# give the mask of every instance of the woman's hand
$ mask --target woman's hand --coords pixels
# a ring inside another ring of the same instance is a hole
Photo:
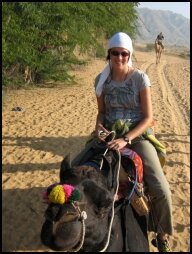
[[[122,138],[118,138],[120,139],[114,139],[114,140],[107,143],[109,149],[116,150],[120,150],[126,146],[127,144],[127,142]]]
[[[98,124],[98,125],[95,132],[96,132],[96,136],[102,141],[105,141],[105,139],[109,134],[110,133],[107,129],[106,130],[102,124]]]

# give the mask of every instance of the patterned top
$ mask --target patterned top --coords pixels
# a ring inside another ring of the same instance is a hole
[[[147,74],[142,71],[135,69],[132,74],[129,75],[125,81],[116,81],[112,80],[110,76],[108,78],[105,82],[103,88],[103,92],[105,96],[105,108],[106,110],[105,115],[105,119],[106,123],[109,123],[113,124],[116,120],[121,119],[131,123],[137,122],[142,120],[143,114],[141,109],[140,98],[140,91],[147,87],[151,86],[150,81]],[[99,73],[95,80],[95,88],[97,84],[100,76],[100,75]]]

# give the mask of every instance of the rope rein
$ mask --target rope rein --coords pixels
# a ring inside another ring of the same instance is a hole
[[[117,149],[118,159],[118,165],[116,178],[117,184],[115,192],[113,198],[111,212],[111,217],[108,230],[107,239],[105,244],[103,248],[98,252],[105,252],[109,245],[112,228],[113,223],[114,219],[115,211],[115,200],[118,192],[119,186],[119,176],[121,165],[121,154]],[[81,240],[79,244],[79,246],[74,249],[68,250],[70,252],[78,252],[82,247],[84,243],[85,237],[85,223],[84,221],[87,217],[87,215],[85,211],[81,211],[79,207],[77,205],[76,209],[77,208],[80,215],[80,218],[82,222],[82,235]],[[132,196],[136,188],[138,181],[138,174],[136,169],[135,172],[135,180],[131,191],[126,200],[129,202],[130,202]],[[111,141],[115,139],[116,133],[115,131],[111,131],[107,136],[112,134]],[[99,169],[101,170],[103,165],[103,158],[102,158]],[[110,148],[106,148],[105,152],[102,154],[105,156],[109,149]],[[74,204],[73,205],[75,208]]]
[[[112,214],[110,223],[109,228],[108,234],[107,241],[104,247],[100,252],[104,252],[107,248],[109,244],[111,233],[112,226],[114,218],[114,210],[115,198],[117,194],[119,187],[119,174],[121,162],[121,158],[120,153],[118,150],[119,160],[118,166],[117,177],[117,185],[115,193],[113,200],[112,209]]]
[[[121,163],[121,155],[119,151],[117,151],[119,159],[118,162],[117,179],[117,185],[113,199],[112,206],[112,213],[110,222],[108,231],[107,240],[105,245],[103,249],[98,252],[105,252],[109,245],[111,233],[113,221],[114,219],[114,210],[115,198],[118,192],[119,186],[119,174]],[[79,245],[79,246],[74,249],[68,250],[63,252],[78,252],[82,247],[84,243],[85,237],[85,219],[87,219],[87,214],[85,211],[81,211],[79,207],[80,206],[75,206],[73,202],[72,204],[76,210],[76,207],[80,215],[80,219],[82,222],[82,234],[81,239]],[[114,140],[115,136],[115,131],[111,131],[109,134],[109,135],[112,134],[112,139],[110,140]],[[107,147],[103,155],[105,156],[108,150],[108,148]],[[100,171],[101,170],[103,163],[103,159],[102,159],[100,167]]]
[[[82,233],[81,240],[79,244],[79,246],[74,249],[68,250],[64,252],[78,252],[82,247],[84,242],[85,236],[85,221],[87,218],[87,213],[85,211],[81,211],[79,207],[80,206],[75,206],[73,202],[72,204],[75,209],[77,208],[78,211],[80,216],[80,219],[82,223]]]
[[[107,239],[107,241],[103,249],[98,252],[105,252],[105,251],[109,245],[109,244],[111,233],[112,226],[114,218],[114,210],[115,198],[117,194],[119,187],[119,174],[121,163],[121,156],[119,151],[117,151],[119,158],[118,166],[117,175],[117,185],[113,200],[112,207],[112,214],[109,226],[108,234]],[[115,137],[115,131],[111,131],[109,134],[110,136],[111,132],[113,134],[112,139],[113,141]],[[103,160],[102,158],[101,166],[100,167],[100,171],[101,169],[103,164]],[[108,147],[104,153],[105,156],[108,150]]]

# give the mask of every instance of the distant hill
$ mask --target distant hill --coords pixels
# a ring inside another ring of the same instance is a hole
[[[134,42],[147,43],[154,43],[157,35],[162,32],[165,38],[164,43],[165,45],[178,46],[184,46],[190,49],[190,19],[186,18],[180,14],[174,13],[171,11],[156,10],[152,10],[147,8],[137,8],[138,13],[140,17],[138,21],[138,34]]]

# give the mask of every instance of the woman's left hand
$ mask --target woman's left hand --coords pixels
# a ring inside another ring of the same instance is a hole
[[[120,139],[115,139],[107,143],[109,149],[116,150],[120,150],[126,146],[127,144],[127,142],[122,138],[118,138]]]

